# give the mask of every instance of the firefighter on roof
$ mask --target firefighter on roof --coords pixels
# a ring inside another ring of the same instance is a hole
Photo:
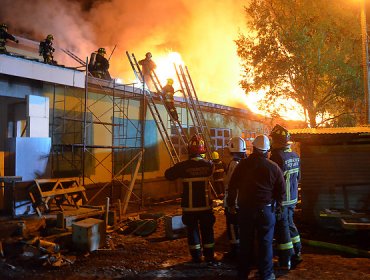
[[[237,212],[239,212],[236,205],[236,213],[230,213],[227,202],[228,190],[229,182],[235,168],[243,158],[246,158],[246,144],[243,138],[239,137],[234,137],[229,140],[228,145],[228,149],[231,155],[232,155],[232,159],[229,163],[227,168],[225,180],[225,195],[224,202],[226,222],[227,234],[230,246],[230,251],[223,256],[227,259],[234,259],[238,256],[240,247],[240,238]]]
[[[89,66],[88,64],[88,69],[92,76],[93,76],[100,79],[111,80],[111,77],[108,70],[109,70],[109,63],[108,59],[105,58],[106,52],[105,48],[99,48],[98,51],[92,53],[90,57]]]
[[[197,135],[193,135],[189,142],[188,149],[189,159],[178,163],[165,171],[165,177],[169,180],[181,179],[183,186],[182,200],[181,204],[183,213],[182,218],[183,223],[187,226],[188,240],[188,244],[193,263],[198,263],[202,261],[202,254],[207,262],[214,263],[214,235],[213,226],[215,222],[215,217],[213,213],[212,204],[210,197],[209,181],[213,171],[213,164],[200,156],[206,152],[205,145],[203,139]]]
[[[164,101],[165,105],[167,108],[173,120],[178,121],[178,115],[177,111],[175,107],[174,100],[174,94],[175,92],[173,87],[173,83],[174,83],[173,79],[169,78],[168,80],[167,78],[167,83],[162,89],[162,94]]]
[[[13,41],[17,43],[19,43],[19,41],[12,35],[8,33],[8,29],[7,25],[3,23],[3,24],[0,25],[0,54],[3,53],[8,53],[6,48],[6,44],[7,40],[9,40]]]
[[[41,41],[39,45],[39,55],[42,56],[43,56],[44,62],[44,63],[51,64],[57,64],[53,57],[53,52],[54,54],[55,50],[53,46],[53,42],[54,38],[53,35],[49,34],[44,41]]]
[[[138,63],[142,66],[141,70],[143,78],[143,80],[142,82],[147,86],[149,90],[154,91],[155,89],[151,76],[152,70],[153,72],[156,68],[157,67],[155,63],[152,59],[152,55],[150,51],[145,54],[145,58],[139,61]]]
[[[275,230],[280,267],[287,270],[295,266],[302,261],[301,252],[301,243],[299,233],[294,223],[294,211],[298,198],[298,181],[300,177],[300,159],[298,155],[290,149],[290,135],[287,129],[277,124],[271,132],[272,146],[270,159],[278,164],[284,174],[284,178],[286,182],[286,194],[284,197],[282,211],[277,216],[276,228]]]

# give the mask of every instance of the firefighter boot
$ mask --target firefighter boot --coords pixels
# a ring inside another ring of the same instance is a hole
[[[281,256],[279,259],[279,268],[282,270],[290,270],[291,268],[291,262],[290,257],[286,256]]]
[[[303,261],[303,259],[301,253],[302,252],[298,252],[298,253],[292,256],[292,266],[293,268],[297,266],[297,265]]]

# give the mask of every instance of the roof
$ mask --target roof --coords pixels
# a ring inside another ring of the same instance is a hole
[[[366,135],[370,135],[370,126],[362,126],[358,127],[348,127],[328,128],[311,128],[297,129],[293,129],[289,130],[290,134],[293,135],[304,135],[302,134],[309,135],[320,135],[341,134],[349,134]]]
[[[327,128],[315,128],[293,129],[288,131],[291,133],[291,139],[296,142],[316,144],[330,144],[357,143],[368,144],[370,140],[370,126],[361,126],[359,127],[349,127]]]

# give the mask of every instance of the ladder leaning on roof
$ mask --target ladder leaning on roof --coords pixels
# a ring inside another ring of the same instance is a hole
[[[199,101],[190,75],[186,66],[185,67],[185,71],[183,66],[174,64],[175,70],[178,77],[179,82],[184,95],[184,98],[189,109],[190,114],[195,130],[197,134],[201,135],[205,142],[207,153],[208,158],[211,159],[211,154],[214,149],[208,126],[203,115]]]
[[[145,84],[142,73],[134,54],[130,54],[126,51],[127,56],[131,66],[137,79],[143,83],[145,88],[143,93],[145,97],[150,111],[155,121],[163,141],[170,156],[172,161],[174,164],[180,162],[180,158],[176,150],[169,134],[161,117],[158,109],[153,98],[152,94]],[[152,73],[151,77],[154,85],[159,93],[162,88],[156,75]],[[184,141],[183,135],[179,135],[181,140]],[[180,134],[179,130],[176,131]],[[182,127],[180,125],[181,129],[182,131]]]

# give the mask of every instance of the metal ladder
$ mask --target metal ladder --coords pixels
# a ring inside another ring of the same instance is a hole
[[[143,83],[143,92],[148,105],[150,111],[155,121],[163,141],[174,165],[179,162],[180,162],[180,158],[176,150],[162,118],[156,105],[150,90],[146,88],[141,70],[137,61],[134,54],[130,54],[126,50],[126,54],[136,77],[139,81]],[[156,74],[152,72],[151,79],[156,88],[157,92],[161,92],[162,87],[161,87],[160,83]],[[185,141],[180,132],[178,128],[177,131],[180,135],[179,136],[183,143]],[[182,131],[182,126],[178,123],[180,126]],[[173,119],[173,123],[176,123]]]
[[[207,157],[211,160],[211,154],[214,149],[208,126],[203,115],[199,101],[190,75],[186,66],[185,67],[185,71],[183,66],[174,64],[175,69],[181,88],[183,92],[186,103],[189,109],[189,111],[196,133],[200,135],[204,139],[207,150]]]

